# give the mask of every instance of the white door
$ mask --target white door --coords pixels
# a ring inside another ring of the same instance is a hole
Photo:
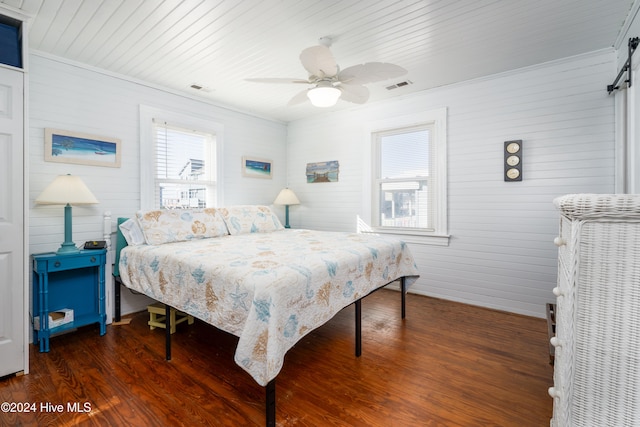
[[[24,76],[22,72],[0,67],[0,377],[25,370],[25,345],[24,280],[24,176],[24,151],[23,104]]]

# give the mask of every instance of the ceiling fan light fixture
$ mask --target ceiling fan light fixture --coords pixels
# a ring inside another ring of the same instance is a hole
[[[313,105],[317,107],[322,107],[324,108],[334,106],[337,102],[341,95],[341,90],[332,86],[318,86],[307,91],[307,96]]]

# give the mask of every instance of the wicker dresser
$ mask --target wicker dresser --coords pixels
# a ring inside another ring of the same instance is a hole
[[[578,194],[555,198],[554,203],[560,212],[560,236],[554,240],[559,250],[557,287],[552,291],[556,296],[556,336],[550,340],[555,347],[554,385],[548,390],[554,401],[551,427],[589,426],[640,426],[640,195],[614,195]]]

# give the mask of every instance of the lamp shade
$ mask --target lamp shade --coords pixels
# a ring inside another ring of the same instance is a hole
[[[287,188],[281,190],[274,202],[274,204],[283,205],[296,205],[301,203],[293,191]]]
[[[67,204],[74,205],[98,204],[99,202],[80,178],[76,176],[68,175],[60,175],[54,179],[35,200],[35,203],[40,204],[65,205]]]
[[[311,89],[307,92],[307,96],[310,100],[313,105],[317,107],[330,107],[336,104],[341,95],[341,90],[335,87],[334,87],[329,83],[324,85],[320,84],[316,87]]]

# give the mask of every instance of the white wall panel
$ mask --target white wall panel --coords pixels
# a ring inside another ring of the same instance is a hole
[[[141,154],[139,148],[139,108],[140,104],[196,116],[224,124],[224,180],[223,184],[224,204],[271,204],[286,181],[285,159],[286,128],[284,124],[255,117],[109,75],[37,55],[32,55],[30,78],[30,254],[57,250],[63,239],[63,206],[37,206],[32,202],[56,175],[69,173],[80,176],[101,203],[97,205],[73,207],[73,240],[79,245],[88,240],[101,240],[103,211],[111,211],[114,223],[118,216],[131,216],[140,206],[140,166]],[[100,167],[48,162],[44,162],[44,131],[47,127],[121,138],[122,164],[120,168]],[[273,179],[255,179],[242,177],[241,158],[244,154],[274,160]],[[146,300],[126,300],[130,294],[124,293],[123,312],[144,308]],[[111,290],[111,277],[107,277],[107,290]]]
[[[451,239],[448,248],[410,243],[422,276],[412,288],[414,292],[519,313],[543,317],[546,303],[554,300],[551,292],[556,280],[557,250],[552,241],[557,232],[558,217],[552,204],[553,198],[567,193],[590,192],[606,193],[614,191],[614,115],[613,100],[604,89],[616,59],[613,51],[601,51],[474,81],[439,88],[394,100],[367,105],[347,111],[327,114],[290,123],[288,137],[288,182],[302,203],[291,208],[291,223],[293,227],[348,231],[355,230],[356,219],[363,211],[364,166],[362,162],[367,143],[364,128],[370,122],[442,107],[448,108],[449,228]],[[522,138],[524,145],[523,182],[503,182],[503,141]],[[340,160],[340,182],[307,185],[304,174],[306,162]]]

